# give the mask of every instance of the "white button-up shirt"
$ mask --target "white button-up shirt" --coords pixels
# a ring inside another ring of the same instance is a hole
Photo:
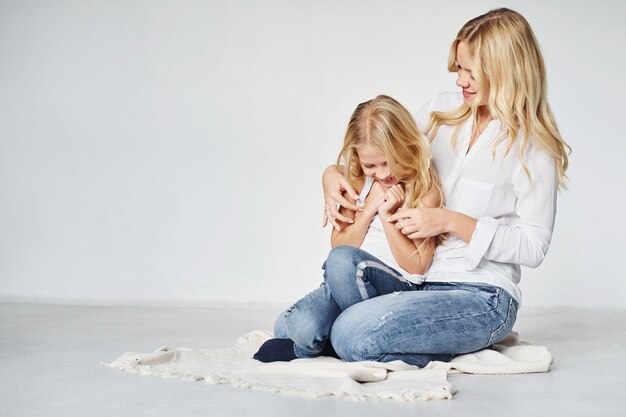
[[[451,144],[455,126],[442,125],[431,143],[434,165],[442,184],[446,208],[463,213],[478,220],[469,244],[451,235],[437,249],[431,266],[426,276],[426,282],[463,282],[486,283],[503,288],[521,304],[521,292],[518,286],[520,279],[520,265],[535,267],[541,263],[549,247],[554,224],[558,186],[558,176],[554,159],[537,145],[528,144],[524,157],[524,161],[530,173],[530,179],[526,173],[520,160],[519,139],[505,156],[508,138],[494,148],[494,143],[505,133],[498,120],[492,120],[468,151],[473,121],[469,119],[460,128],[455,147]],[[449,111],[459,106],[463,99],[460,93],[444,93],[436,96],[420,110],[416,117],[418,127],[424,134],[431,111]]]

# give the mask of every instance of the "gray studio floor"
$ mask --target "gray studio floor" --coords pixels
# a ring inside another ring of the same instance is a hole
[[[212,307],[111,307],[58,305],[3,302],[0,307],[0,416],[272,416],[357,416],[361,417],[394,415],[455,416],[623,416],[626,400],[626,310],[608,311],[563,309],[523,309],[516,328],[523,340],[549,346],[555,358],[552,372],[545,374],[509,376],[454,375],[449,378],[458,391],[453,400],[407,403],[393,401],[357,402],[332,398],[305,399],[194,382],[171,380],[128,374],[98,366],[99,362],[112,360],[125,351],[151,351],[161,346],[223,347],[232,345],[238,336],[253,329],[268,329],[280,308],[275,306]]]

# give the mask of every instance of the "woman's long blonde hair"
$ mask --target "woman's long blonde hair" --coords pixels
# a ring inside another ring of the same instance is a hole
[[[462,27],[452,44],[448,61],[449,72],[456,72],[458,67],[456,56],[459,42],[467,42],[473,62],[472,75],[481,87],[473,103],[480,103],[483,99],[484,86],[488,84],[490,89],[487,105],[492,115],[504,125],[506,132],[494,145],[493,153],[499,144],[508,138],[506,153],[510,151],[521,132],[519,158],[529,178],[530,173],[524,161],[524,154],[530,141],[544,148],[555,160],[559,178],[559,185],[563,187],[568,163],[568,154],[572,152],[561,136],[547,100],[547,89],[545,65],[537,40],[529,24],[523,16],[516,12],[505,8],[499,8],[470,20]],[[428,130],[431,138],[435,137],[441,125],[456,125],[457,129],[453,136],[455,140],[462,123],[472,116],[477,123],[478,114],[476,105],[470,107],[464,103],[459,108],[449,112],[433,112]]]
[[[441,207],[443,199],[437,175],[431,163],[431,152],[426,138],[420,133],[412,116],[401,104],[391,97],[380,95],[373,99],[358,105],[350,119],[342,148],[337,159],[337,164],[349,183],[358,188],[363,185],[365,178],[357,152],[358,147],[366,144],[380,148],[386,156],[390,172],[399,182],[403,183],[405,191],[405,206],[410,207],[421,207],[423,198],[433,189],[438,193]]]

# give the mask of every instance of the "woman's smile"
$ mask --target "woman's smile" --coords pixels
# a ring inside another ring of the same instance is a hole
[[[472,100],[476,94],[476,92],[471,92],[464,89],[462,91],[463,97],[467,100]]]

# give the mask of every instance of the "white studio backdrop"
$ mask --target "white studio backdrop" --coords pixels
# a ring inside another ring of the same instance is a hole
[[[336,158],[349,116],[357,104],[381,93],[392,95],[414,112],[436,92],[455,90],[454,75],[445,72],[449,45],[463,22],[496,7],[507,6],[523,13],[537,33],[547,62],[551,103],[563,135],[572,147],[569,191],[561,195],[553,244],[542,267],[523,271],[524,305],[543,306],[624,307],[626,293],[623,254],[624,225],[625,139],[620,126],[624,118],[626,6],[620,1],[315,1],[1,1],[0,6],[0,296],[7,299],[100,303],[275,302],[288,304],[320,284],[322,263],[329,249],[329,229],[320,228],[322,213],[321,171]]]

